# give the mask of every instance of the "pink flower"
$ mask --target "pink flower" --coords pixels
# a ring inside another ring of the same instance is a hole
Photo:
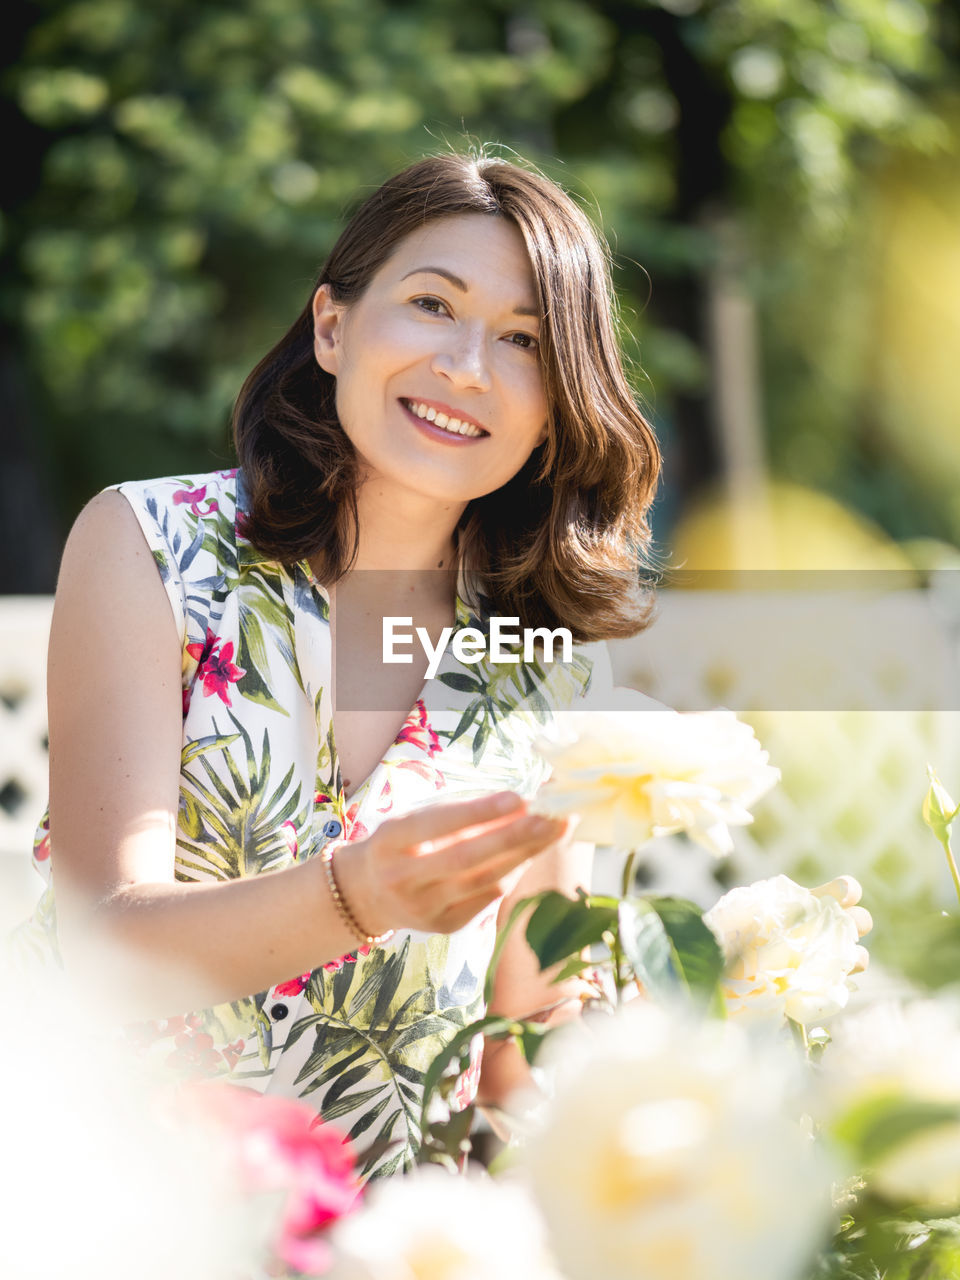
[[[234,648],[233,640],[221,646],[221,640],[208,628],[205,643],[196,642],[186,645],[186,652],[199,662],[196,678],[202,681],[204,696],[218,695],[226,706],[230,707],[229,684],[235,683],[245,675],[246,671],[233,664]]]
[[[200,516],[199,503],[206,499],[206,485],[196,489],[181,489],[174,492],[173,501],[175,505],[189,505],[192,512],[195,516]],[[213,512],[219,509],[217,501],[209,498],[207,512]]]
[[[277,984],[274,988],[275,995],[285,997],[294,997],[299,996],[309,983],[311,973],[308,971],[294,979]]]
[[[397,736],[396,742],[406,742],[427,752],[431,758],[440,752],[441,746],[438,736],[429,723],[425,706],[422,699],[418,699]]]
[[[251,1089],[205,1080],[180,1091],[188,1109],[221,1127],[235,1147],[237,1170],[242,1187],[249,1193],[286,1191],[286,1200],[274,1247],[279,1258],[287,1264],[309,1274],[321,1273],[330,1263],[330,1250],[321,1232],[353,1208],[360,1191],[352,1148],[336,1129],[321,1122],[311,1107],[291,1099],[261,1094]]]

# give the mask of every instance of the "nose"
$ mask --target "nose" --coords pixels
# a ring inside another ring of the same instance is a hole
[[[490,386],[490,374],[485,330],[478,326],[464,326],[452,335],[449,342],[436,351],[431,362],[432,370],[459,389],[488,390]]]

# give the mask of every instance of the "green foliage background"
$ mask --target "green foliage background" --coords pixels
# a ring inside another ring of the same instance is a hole
[[[13,58],[2,79],[3,117],[16,161],[5,176],[2,252],[3,381],[16,409],[3,446],[62,529],[93,491],[115,480],[225,464],[229,407],[246,372],[295,317],[350,205],[393,171],[428,151],[494,142],[515,150],[573,189],[602,222],[614,246],[627,347],[645,370],[636,380],[664,436],[669,474],[661,521],[716,472],[703,327],[703,279],[717,250],[717,222],[732,219],[748,247],[744,274],[762,307],[769,448],[772,466],[837,493],[903,534],[960,535],[960,510],[914,484],[901,459],[872,441],[862,358],[871,259],[865,227],[873,178],[904,154],[934,166],[956,164],[957,0],[529,0],[475,0],[464,6],[437,0],[204,0],[17,0],[7,12]]]

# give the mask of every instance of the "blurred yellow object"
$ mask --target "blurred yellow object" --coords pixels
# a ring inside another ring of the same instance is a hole
[[[891,166],[880,184],[875,279],[876,323],[869,370],[878,420],[912,471],[937,489],[955,484],[960,467],[960,433],[957,419],[960,373],[957,358],[960,338],[960,173],[954,154],[945,159],[910,159]]]
[[[914,562],[879,527],[826,494],[785,482],[770,482],[751,499],[734,507],[725,495],[715,495],[698,501],[674,532],[671,567],[688,570],[911,570]]]

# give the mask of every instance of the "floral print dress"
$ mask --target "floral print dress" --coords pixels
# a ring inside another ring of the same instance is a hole
[[[448,646],[435,677],[428,680],[392,746],[348,801],[344,794],[333,733],[329,601],[305,562],[289,567],[267,559],[243,536],[243,477],[234,470],[116,486],[134,510],[162,578],[182,639],[183,730],[175,876],[184,882],[258,875],[317,855],[327,841],[362,839],[388,815],[400,815],[427,802],[507,788],[531,796],[546,772],[532,745],[557,710],[579,701],[607,659],[603,645],[575,646],[572,663],[460,664]],[[363,948],[240,1000],[127,1029],[139,1049],[176,1071],[229,1078],[264,1091],[305,1099],[369,1153],[361,1172],[378,1177],[408,1167],[418,1148],[423,1079],[431,1062],[457,1031],[483,1013],[483,979],[495,939],[498,902],[493,904],[450,936],[401,929],[382,948]],[[52,879],[33,919],[21,932],[21,943],[56,954],[55,904]],[[34,848],[34,862],[49,879],[57,837],[43,821]],[[470,1068],[458,1083],[455,1106],[466,1106],[476,1093],[480,1043]],[[458,597],[457,626],[483,626]]]

